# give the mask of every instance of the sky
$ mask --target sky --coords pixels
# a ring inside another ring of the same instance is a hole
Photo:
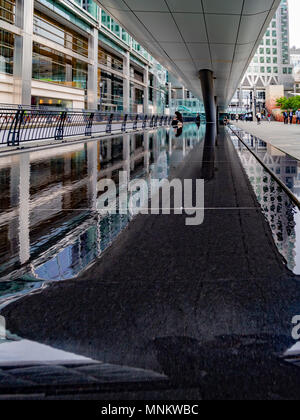
[[[289,6],[290,29],[290,47],[295,46],[299,48],[300,48],[300,0],[288,0]]]

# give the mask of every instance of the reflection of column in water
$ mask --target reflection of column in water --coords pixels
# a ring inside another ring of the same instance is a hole
[[[127,214],[128,208],[128,182],[129,184],[131,178],[130,165],[130,135],[126,134],[123,137],[123,171],[127,174],[127,178],[125,178],[125,174],[122,175],[122,179],[120,176],[119,193],[119,210],[120,214],[125,215]]]
[[[19,192],[20,190],[19,211],[19,258],[21,264],[25,264],[30,258],[30,157],[29,153],[25,153],[20,155],[20,184]]]
[[[206,125],[206,131],[204,145],[203,153],[202,172],[202,178],[206,180],[210,180],[214,177],[215,159],[215,146],[217,130],[216,125],[217,124],[211,123]]]
[[[171,156],[173,152],[173,130],[171,129],[169,129],[169,156]]]
[[[97,255],[99,256],[101,253],[101,217],[99,213],[97,215],[97,225],[96,229],[97,241]]]
[[[91,210],[96,210],[97,206],[97,192],[98,170],[98,151],[97,142],[91,142],[87,144],[87,150],[88,172],[88,204]]]
[[[144,161],[145,173],[148,174],[150,169],[150,160],[149,143],[149,132],[145,132],[144,135]]]
[[[136,143],[136,137],[137,136],[133,135],[131,137],[131,150],[132,154],[131,165],[131,170],[134,171],[135,167],[135,159]]]
[[[68,184],[71,180],[72,168],[72,155],[70,154],[66,154],[64,158],[64,175],[63,180],[64,178],[64,185]],[[71,206],[72,201],[71,192],[66,190],[63,194],[63,208],[68,210]]]
[[[127,172],[128,178],[128,183],[130,180],[130,135],[126,134],[123,137],[123,170]]]
[[[159,143],[159,133],[157,130],[153,135],[153,142],[154,158],[154,162],[156,163],[158,159],[160,150]]]
[[[112,159],[112,145],[113,139],[108,139],[106,143],[107,147],[107,160],[109,163]]]
[[[20,177],[20,163],[19,156],[12,156],[12,162],[10,174],[10,205],[13,209],[19,207],[19,199]],[[10,220],[9,225],[9,231],[8,238],[10,243],[10,247],[12,255],[19,254],[18,234],[19,235],[19,217],[15,217]]]
[[[184,132],[182,137],[183,145],[183,159],[186,155],[186,135]]]

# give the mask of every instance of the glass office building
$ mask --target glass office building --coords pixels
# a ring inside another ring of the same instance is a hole
[[[0,0],[0,103],[67,107],[77,109],[89,108],[112,112],[116,111],[158,113],[164,112],[169,102],[167,82],[167,71],[135,40],[113,19],[92,0]],[[24,10],[31,18],[23,22]]]

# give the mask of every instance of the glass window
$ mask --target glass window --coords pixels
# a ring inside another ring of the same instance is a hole
[[[13,69],[14,49],[14,35],[6,31],[2,30],[0,30],[0,73],[13,74]]]
[[[57,43],[62,46],[86,57],[88,57],[88,39],[77,33],[69,29],[43,14],[38,11],[35,11],[34,18],[34,25],[33,29],[34,33],[45,38],[49,40]]]
[[[34,42],[33,47],[33,64],[32,77],[41,81],[50,82],[76,88],[86,89],[87,85],[87,75],[88,73],[87,64],[76,59],[41,45]]]
[[[14,23],[15,21],[15,0],[0,0],[0,19],[1,19],[9,23]]]

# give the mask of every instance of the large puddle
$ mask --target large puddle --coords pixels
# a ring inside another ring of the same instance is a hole
[[[279,251],[286,260],[288,268],[295,274],[300,275],[300,213],[299,209],[287,194],[246,147],[230,129],[227,129],[229,133],[258,200],[262,208],[262,210],[271,228],[275,243]],[[292,192],[294,196],[300,200],[300,162],[296,159],[282,152],[271,145],[266,143],[254,136],[232,125],[232,128],[244,142],[275,175]]]
[[[160,128],[156,130],[123,135],[92,142],[66,146],[47,150],[22,153],[14,156],[0,158],[0,305],[7,300],[41,287],[46,282],[73,279],[104,253],[117,237],[127,226],[132,219],[132,215],[110,214],[103,215],[95,210],[101,194],[98,190],[99,181],[104,178],[113,179],[120,191],[123,186],[118,184],[119,171],[127,171],[130,180],[141,178],[147,180],[168,178],[196,145],[202,141],[205,133],[205,126],[199,128],[194,124],[187,124],[181,134],[170,128]]]

